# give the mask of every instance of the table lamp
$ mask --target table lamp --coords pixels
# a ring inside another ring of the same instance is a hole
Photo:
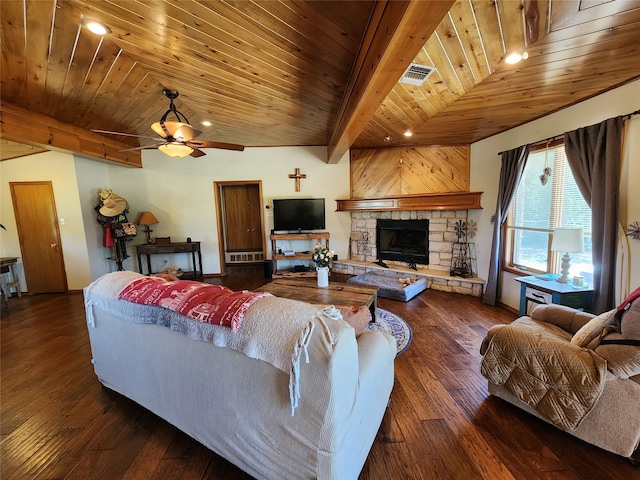
[[[552,251],[563,253],[561,268],[561,277],[557,279],[557,282],[562,283],[568,283],[568,278],[570,266],[570,258],[569,253],[574,253],[583,252],[584,248],[583,236],[584,238],[583,228],[558,228],[554,230],[551,248]]]
[[[151,245],[152,241],[150,235],[152,231],[148,225],[154,225],[160,223],[152,213],[147,211],[145,212],[141,212],[138,220],[137,224],[145,227],[144,231],[146,235],[146,243]]]

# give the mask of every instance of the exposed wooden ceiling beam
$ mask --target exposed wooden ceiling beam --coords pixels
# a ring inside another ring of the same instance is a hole
[[[69,153],[78,153],[126,166],[142,168],[141,151],[120,152],[123,149],[130,148],[131,146],[77,127],[56,120],[47,116],[29,111],[8,103],[0,102],[0,136],[5,139],[53,150],[63,151]]]
[[[378,107],[384,100],[453,4],[454,0],[438,1],[411,0],[379,2],[374,10],[349,82],[328,146],[328,163],[337,163],[354,142],[374,115]]]

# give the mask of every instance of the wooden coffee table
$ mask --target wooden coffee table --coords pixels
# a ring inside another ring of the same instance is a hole
[[[375,317],[378,287],[355,285],[330,281],[328,288],[318,288],[315,279],[281,278],[273,281],[257,289],[258,292],[269,292],[275,296],[318,304],[329,304],[347,306],[367,306],[370,310],[374,321]]]

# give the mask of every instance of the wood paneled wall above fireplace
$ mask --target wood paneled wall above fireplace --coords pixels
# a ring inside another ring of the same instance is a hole
[[[470,166],[470,150],[468,144],[459,146],[438,146],[401,148],[352,150],[350,159],[351,195],[350,199],[337,199],[337,211],[399,211],[432,210],[464,210],[481,208],[480,199],[482,192],[469,192]]]
[[[350,164],[351,180],[351,198],[359,199],[455,192],[467,192],[469,188],[470,166],[470,149],[468,145],[460,146],[437,146],[404,148],[351,150]]]

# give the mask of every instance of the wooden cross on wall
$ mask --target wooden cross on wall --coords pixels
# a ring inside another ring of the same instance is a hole
[[[295,179],[295,191],[298,192],[300,191],[300,180],[306,178],[306,174],[301,174],[300,172],[300,168],[295,168],[295,173],[293,174],[288,174],[289,178],[294,179]]]

